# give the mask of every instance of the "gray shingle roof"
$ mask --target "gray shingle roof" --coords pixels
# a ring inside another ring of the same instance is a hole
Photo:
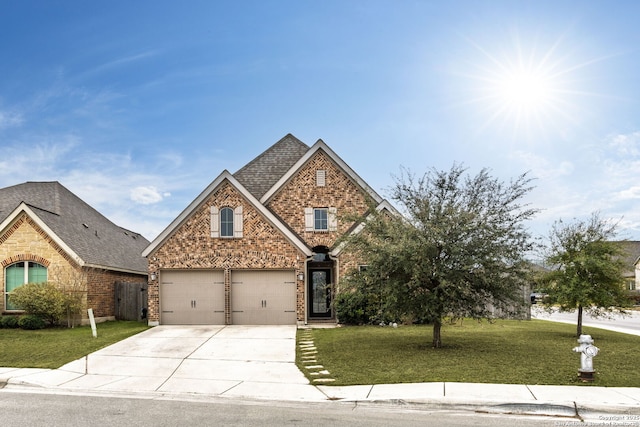
[[[311,148],[290,134],[288,134],[235,173],[233,175],[249,192],[259,200],[280,178]]]
[[[86,263],[109,269],[146,273],[147,269],[147,261],[140,254],[150,242],[141,235],[117,226],[67,189],[58,182],[28,182],[0,189],[0,222],[4,221],[22,202],[28,205],[41,220]]]
[[[640,241],[619,241],[615,244],[619,245],[623,252],[622,257],[624,264],[624,268],[623,275],[626,277],[635,277],[635,264],[640,256]]]

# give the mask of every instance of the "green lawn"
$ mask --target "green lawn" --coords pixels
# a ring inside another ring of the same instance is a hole
[[[578,385],[577,371],[580,366],[580,355],[571,351],[577,344],[574,325],[539,320],[480,322],[468,320],[443,326],[442,333],[443,348],[437,349],[431,348],[432,327],[427,325],[401,326],[397,328],[369,326],[311,330],[317,353],[317,361],[327,369],[336,381],[332,385],[344,385],[425,382],[455,382]],[[637,365],[640,337],[593,328],[585,327],[583,333],[592,335],[601,352],[593,359],[596,372],[595,386],[640,387],[640,370]]]
[[[93,337],[90,326],[83,326],[70,329],[66,328],[55,328],[32,331],[17,329],[0,329],[0,367],[37,368],[58,368],[69,362],[76,360],[90,353],[149,328],[145,323],[130,321],[114,321],[97,324],[97,338]]]

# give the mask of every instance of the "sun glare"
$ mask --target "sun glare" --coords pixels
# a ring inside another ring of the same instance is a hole
[[[534,109],[541,108],[545,103],[550,102],[552,93],[551,84],[548,77],[541,73],[537,73],[530,71],[520,70],[505,76],[503,80],[497,83],[497,89],[498,95],[505,104],[520,109]]]
[[[484,121],[479,131],[494,126],[503,129],[510,129],[520,137],[537,138],[540,134],[563,128],[574,120],[582,106],[576,102],[576,97],[585,94],[574,86],[577,80],[576,73],[591,62],[575,62],[567,52],[561,52],[561,39],[551,40],[546,46],[538,41],[530,46],[525,43],[516,35],[511,40],[491,46],[483,45],[467,39],[480,55],[474,58],[473,52],[469,58],[469,68],[463,73],[468,79],[467,92],[463,95],[466,99],[465,104],[478,106]]]

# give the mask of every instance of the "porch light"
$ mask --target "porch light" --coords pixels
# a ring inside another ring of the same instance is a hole
[[[155,272],[152,272],[150,276],[151,280],[154,281],[156,280],[157,276]]]
[[[297,276],[297,277],[299,281],[303,281],[304,279],[304,274],[303,272],[299,272]]]

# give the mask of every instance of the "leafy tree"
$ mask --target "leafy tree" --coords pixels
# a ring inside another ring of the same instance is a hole
[[[455,165],[448,171],[432,170],[419,179],[404,169],[391,191],[391,197],[403,211],[402,216],[388,215],[384,211],[370,210],[363,232],[350,234],[346,239],[347,246],[368,262],[367,269],[348,278],[341,292],[357,292],[363,288],[368,296],[375,295],[387,314],[408,318],[433,324],[433,347],[442,347],[441,326],[445,317],[492,317],[498,309],[505,313],[515,311],[524,301],[521,291],[529,272],[523,257],[533,247],[523,223],[537,212],[521,203],[522,199],[531,190],[530,179],[525,174],[506,184],[490,176],[486,168],[472,178],[461,165]]]
[[[629,303],[624,287],[624,277],[623,248],[612,240],[616,234],[616,225],[601,219],[597,213],[593,213],[589,219],[584,221],[577,220],[572,223],[566,223],[561,220],[555,222],[550,233],[550,246],[544,261],[553,268],[543,278],[548,296],[543,302],[548,309],[556,307],[561,311],[570,312],[577,310],[577,335],[582,335],[582,319],[584,311],[595,317],[604,316],[613,312],[624,312],[622,308]]]

